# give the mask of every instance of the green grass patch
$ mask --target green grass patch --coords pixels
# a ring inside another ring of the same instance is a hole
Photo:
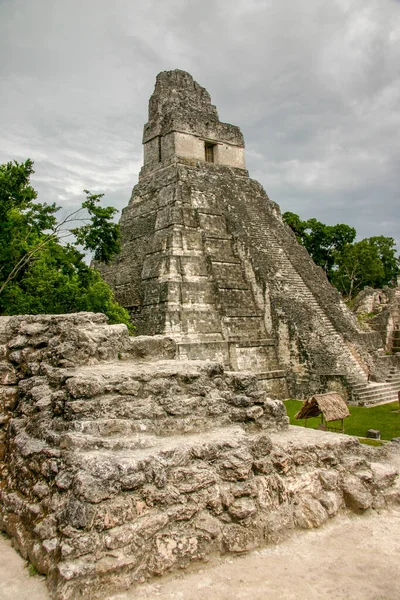
[[[398,402],[391,403],[369,408],[353,406],[349,406],[351,416],[344,420],[344,433],[359,437],[365,437],[367,429],[378,429],[381,433],[381,439],[386,440],[390,440],[394,437],[400,437],[400,415]],[[293,417],[300,409],[302,405],[302,401],[296,400],[288,400],[284,402],[291,424],[316,429],[321,422],[320,417],[312,418],[308,419],[306,425],[305,420],[297,420]],[[340,421],[333,421],[329,426],[340,428]]]
[[[35,567],[32,563],[30,563],[27,565],[28,571],[29,576],[33,577],[37,575],[39,575],[39,573]]]
[[[383,441],[374,439],[366,438],[358,438],[360,443],[367,445],[378,447],[383,445],[384,443]]]

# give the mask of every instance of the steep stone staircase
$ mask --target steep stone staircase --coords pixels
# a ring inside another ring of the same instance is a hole
[[[353,392],[359,405],[371,406],[397,401],[398,399],[398,393],[400,390],[400,373],[398,369],[392,368],[386,381],[381,383],[375,382],[370,382],[366,385],[355,382],[352,385]]]
[[[246,209],[250,217],[247,225],[253,238],[259,247],[267,249],[269,257],[278,269],[274,279],[281,282],[282,287],[287,287],[289,293],[310,307],[318,324],[319,335],[324,338],[330,347],[334,348],[335,353],[340,357],[337,362],[337,373],[346,375],[352,391],[352,402],[367,406],[397,400],[397,392],[400,388],[400,373],[394,369],[387,381],[383,383],[368,382],[368,367],[354,346],[350,346],[343,336],[339,334],[311,291],[300,276],[291,262],[287,254],[272,231],[267,220],[263,215],[262,207],[255,205],[247,205]]]

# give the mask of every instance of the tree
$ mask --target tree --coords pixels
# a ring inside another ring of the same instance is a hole
[[[336,256],[336,269],[333,274],[332,282],[350,301],[356,293],[366,286],[376,288],[380,288],[394,283],[399,269],[399,261],[395,255],[395,243],[393,238],[387,238],[383,236],[377,236],[368,238],[354,244],[349,244]]]
[[[303,222],[296,213],[287,212],[282,215],[284,220],[294,232],[299,243],[305,246],[310,255],[316,264],[324,269],[329,279],[332,277],[332,272],[335,266],[335,255],[339,252],[348,244],[354,241],[356,234],[355,229],[345,224],[339,224],[332,226],[326,225],[313,218]]]
[[[329,226],[314,219],[303,221],[295,213],[287,212],[283,216],[284,221],[289,225],[295,234],[298,241],[305,246],[316,264],[323,267],[329,279],[349,300],[365,286],[380,287],[394,284],[399,271],[399,259],[396,255],[394,238],[382,236],[376,236],[354,243],[356,232],[354,228],[344,224]]]
[[[77,243],[83,246],[85,250],[93,251],[95,260],[108,264],[114,255],[120,253],[120,233],[119,226],[111,221],[117,210],[114,208],[97,206],[104,194],[91,194],[88,190],[84,190],[87,197],[82,204],[82,209],[86,209],[91,218],[90,223],[83,226],[72,229],[71,233],[75,235]]]
[[[28,265],[52,237],[52,233],[45,236],[44,231],[54,231],[57,225],[57,221],[54,215],[58,210],[55,204],[47,205],[33,202],[38,195],[29,182],[30,176],[33,172],[33,162],[28,160],[24,163],[18,164],[17,162],[0,165],[0,221],[1,225],[0,236],[0,295],[7,285],[25,271]]]
[[[397,275],[399,274],[399,267],[400,263],[399,259],[396,255],[396,245],[395,240],[391,237],[379,236],[375,236],[367,239],[370,245],[375,248],[381,262],[383,270],[383,275],[380,280],[377,281],[377,287],[382,287],[386,285],[396,284]]]
[[[120,249],[119,225],[111,221],[117,209],[98,206],[103,194],[91,194],[85,189],[86,199],[80,208],[58,222],[55,215],[59,208],[54,204],[49,205],[36,202],[37,194],[30,184],[30,177],[34,171],[32,161],[28,160],[24,163],[11,162],[0,166],[0,314],[29,314],[86,311],[104,312],[112,322],[124,322],[131,328],[128,312],[115,302],[111,288],[102,280],[100,273],[85,264],[84,255],[76,246],[81,245],[84,249],[93,251],[97,261],[109,262]],[[79,220],[85,221],[84,225],[70,229],[70,224]],[[64,243],[72,236],[75,241]]]

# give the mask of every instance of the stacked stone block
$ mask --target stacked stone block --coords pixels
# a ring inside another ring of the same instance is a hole
[[[7,388],[15,390],[13,405],[2,406],[6,419],[0,500],[0,524],[22,555],[46,576],[53,599],[101,598],[114,591],[205,559],[214,553],[243,552],[266,543],[275,542],[295,528],[317,527],[346,507],[359,511],[382,506],[397,498],[396,472],[388,465],[368,461],[355,438],[288,427],[283,402],[271,398],[260,387],[256,377],[242,372],[226,372],[220,362],[176,360],[176,342],[163,336],[130,338],[125,326],[107,326],[104,315],[83,314],[0,318],[2,337],[2,373],[13,373]]]

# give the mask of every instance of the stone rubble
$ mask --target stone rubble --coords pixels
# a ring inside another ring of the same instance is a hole
[[[345,509],[361,512],[400,500],[396,470],[370,449],[364,450],[354,437],[289,427],[283,403],[268,396],[253,373],[228,371],[217,361],[177,360],[176,341],[164,336],[131,338],[123,325],[107,325],[104,315],[84,313],[69,315],[0,317],[1,484],[0,491],[0,527],[9,534],[16,549],[40,572],[46,574],[51,597],[57,600],[81,598],[95,599],[197,561],[205,561],[214,553],[240,553],[279,540],[296,528],[317,528]]]

